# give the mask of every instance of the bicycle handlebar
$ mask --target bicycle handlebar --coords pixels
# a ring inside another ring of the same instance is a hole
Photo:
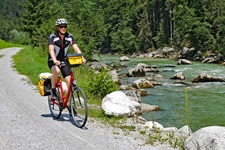
[[[66,66],[66,63],[63,61],[61,61],[59,66],[60,68]]]
[[[60,65],[57,66],[60,68],[66,66],[66,63],[64,61],[60,61]],[[56,65],[55,62],[54,65]]]

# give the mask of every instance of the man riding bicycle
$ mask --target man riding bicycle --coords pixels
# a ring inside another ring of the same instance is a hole
[[[70,72],[70,66],[67,55],[70,44],[71,45],[76,53],[82,53],[77,44],[72,34],[68,33],[67,30],[67,25],[68,23],[66,19],[62,18],[56,21],[56,32],[50,35],[49,39],[48,40],[49,52],[48,61],[48,65],[52,72],[51,80],[52,86],[52,87],[51,91],[52,99],[56,99],[57,98],[56,91],[56,84],[61,70],[62,75],[65,79],[67,86],[69,86],[70,82],[70,77],[71,79]],[[65,62],[65,66],[59,67],[61,61],[63,61]],[[86,63],[86,59],[82,56],[82,62],[85,63]]]

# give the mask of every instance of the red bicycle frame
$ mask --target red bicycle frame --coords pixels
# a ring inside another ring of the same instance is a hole
[[[67,104],[69,99],[71,95],[72,87],[72,83],[74,79],[73,73],[74,72],[70,71],[70,75],[71,77],[70,81],[70,85],[68,89],[68,91],[66,95],[64,94],[62,84],[62,80],[61,75],[58,79],[58,82],[56,83],[56,87],[60,87],[60,91],[62,98],[62,107],[63,109],[67,107]]]

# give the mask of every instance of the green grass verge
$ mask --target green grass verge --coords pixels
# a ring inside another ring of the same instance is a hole
[[[47,56],[49,55],[43,56],[42,56],[40,52],[41,50],[36,48],[34,49],[30,47],[26,47],[15,55],[13,57],[15,63],[14,66],[18,72],[25,75],[29,78],[32,83],[32,84],[37,85],[39,80],[38,74],[45,72],[50,72],[50,70],[47,65]]]
[[[0,50],[5,48],[16,47],[25,47],[23,46],[18,44],[8,43],[0,39]]]

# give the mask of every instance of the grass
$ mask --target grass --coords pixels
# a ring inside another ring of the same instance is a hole
[[[5,48],[16,47],[25,47],[19,44],[8,43],[0,39],[0,50]]]
[[[17,53],[17,55],[14,55],[13,58],[15,63],[14,66],[18,72],[27,76],[34,85],[37,85],[39,80],[38,75],[43,72],[50,72],[50,71],[47,65],[47,54],[46,56],[42,56],[39,49],[34,49],[30,47],[27,47]]]

